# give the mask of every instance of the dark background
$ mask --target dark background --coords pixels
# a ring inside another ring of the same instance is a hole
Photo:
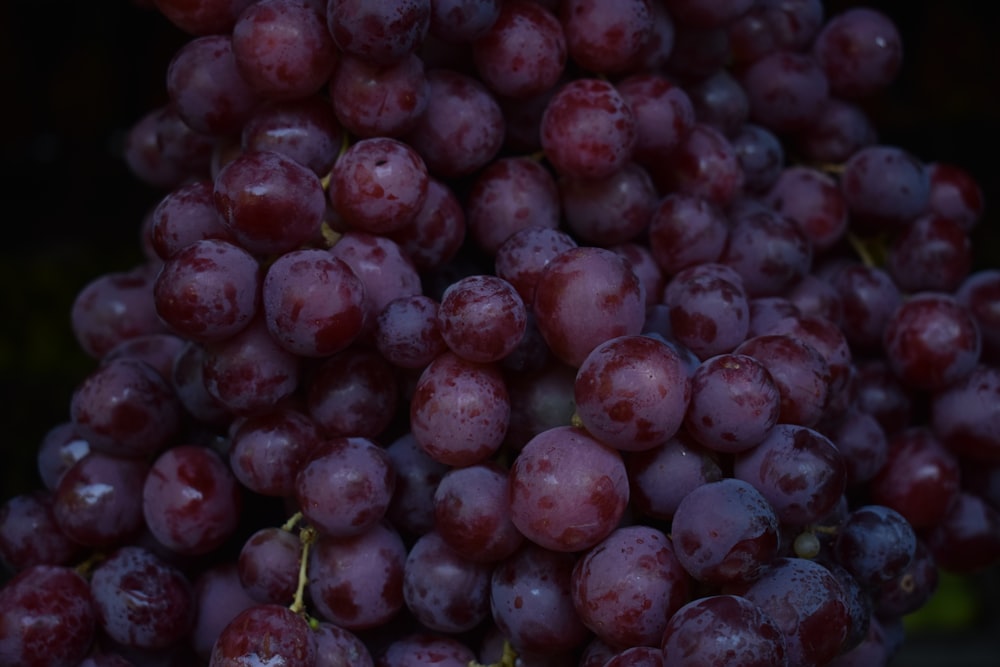
[[[0,499],[40,486],[34,470],[34,449],[47,430],[67,418],[70,392],[95,363],[78,350],[69,328],[69,309],[77,290],[102,273],[130,268],[142,261],[138,235],[141,220],[163,193],[142,185],[130,175],[120,155],[125,132],[144,112],[165,102],[164,77],[168,60],[187,37],[158,14],[128,0],[83,3],[66,0],[8,0],[0,5],[0,73],[4,102],[0,104],[3,164],[0,235],[0,452],[2,456]],[[883,142],[904,146],[924,160],[952,161],[972,171],[986,193],[987,213],[975,233],[977,266],[1000,266],[997,213],[1000,191],[997,139],[1000,128],[1000,26],[994,2],[920,1],[827,2],[828,16],[848,6],[863,4],[883,10],[897,22],[904,39],[904,67],[893,87],[867,103]],[[991,650],[998,656],[995,574],[967,579],[948,579],[932,607],[912,624],[910,649],[896,664],[911,666],[995,664],[975,661],[973,654]]]

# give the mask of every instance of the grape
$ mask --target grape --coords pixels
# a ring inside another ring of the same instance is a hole
[[[719,261],[735,269],[742,277],[744,289],[749,297],[770,296],[777,295],[801,280],[810,271],[813,255],[813,246],[808,236],[793,219],[770,209],[762,209],[740,216],[734,220],[729,231],[726,244]]]
[[[428,664],[434,664],[443,667],[466,667],[475,662],[475,656],[471,649],[454,637],[426,632],[417,632],[398,639],[390,643],[377,662],[378,667],[417,667]]]
[[[394,527],[405,535],[421,535],[429,531],[435,524],[435,498],[436,490],[444,475],[451,470],[449,466],[433,459],[421,449],[412,433],[406,433],[385,447],[396,473],[396,481],[393,494],[385,514]]]
[[[793,133],[809,125],[814,117],[820,110],[830,91],[830,85],[826,74],[820,62],[809,54],[776,51],[761,57],[742,72],[741,82],[749,102],[749,117],[754,122],[776,132]]]
[[[318,92],[327,81],[337,62],[338,54],[332,37],[326,26],[325,16],[318,6],[305,0],[262,0],[253,4],[240,14],[232,29],[232,51],[240,74],[258,94],[274,99],[302,98]]]
[[[710,76],[687,86],[688,95],[691,100],[697,119],[701,122],[716,129],[728,138],[734,139],[738,131],[749,120],[749,102],[746,92],[737,79],[727,70],[721,69]]]
[[[805,158],[817,163],[836,164],[846,162],[858,149],[875,144],[878,138],[871,120],[864,109],[855,102],[828,96],[810,125],[796,134],[794,142]]]
[[[334,537],[356,536],[368,530],[383,518],[394,489],[395,473],[387,452],[375,443],[363,437],[341,437],[325,441],[313,450],[297,474],[295,488],[296,498],[303,514],[309,522],[326,535]]]
[[[943,389],[932,396],[931,409],[931,425],[934,432],[950,449],[960,455],[974,460],[994,462],[1000,460],[1000,440],[997,421],[1000,417],[996,397],[1000,390],[1000,370],[992,366],[979,365],[964,379]]]
[[[383,433],[395,417],[399,391],[398,382],[390,364],[373,350],[364,346],[354,346],[327,358],[315,369],[304,387],[306,409],[321,431],[329,437],[352,436],[375,438]]]
[[[231,241],[232,237],[224,225],[221,217],[214,204],[212,180],[200,179],[181,185],[164,195],[156,205],[151,214],[150,240],[158,257],[165,260],[186,246],[201,239],[214,238]]]
[[[931,291],[953,292],[970,273],[972,264],[971,242],[961,224],[948,218],[926,215],[917,218],[894,238],[887,252],[887,268],[897,285],[905,292]]]
[[[277,407],[272,410],[248,417],[239,424],[232,433],[228,457],[229,466],[237,480],[248,489],[256,493],[269,496],[291,496],[294,492],[295,475],[306,459],[321,441],[320,431],[315,421],[305,414],[290,407]]]
[[[527,541],[521,548],[494,568],[491,577],[490,603],[493,620],[500,631],[518,651],[533,651],[546,655],[574,649],[586,641],[589,632],[574,607],[571,579],[577,557],[570,553],[549,550]]]
[[[738,454],[734,463],[734,476],[756,488],[772,506],[781,523],[802,526],[818,521],[831,512],[846,488],[846,470],[842,455],[828,438],[816,431],[801,425],[777,424],[760,444],[752,449]]]
[[[240,154],[220,169],[214,180],[214,201],[227,229],[245,249],[254,254],[267,254],[288,252],[318,236],[326,207],[326,197],[319,179],[312,170],[284,154],[271,151],[249,151]]]
[[[685,138],[695,124],[695,112],[692,100],[684,88],[673,83],[669,78],[650,72],[638,72],[628,76],[616,83],[617,90],[631,108],[635,121],[637,138],[633,153],[633,159],[641,164],[649,165],[668,156]]]
[[[429,100],[429,90],[423,61],[415,54],[410,54],[391,64],[377,64],[360,57],[343,53],[329,82],[328,91],[336,117],[344,128],[360,138],[397,137],[410,131],[426,108]]]
[[[679,145],[653,173],[654,180],[661,189],[704,198],[720,206],[731,204],[745,183],[739,157],[733,145],[725,135],[706,123],[696,122]]]
[[[239,578],[236,565],[231,562],[224,562],[202,572],[194,582],[193,598],[196,609],[195,619],[190,636],[191,647],[206,664],[209,660],[213,646],[224,629],[239,613],[255,605],[255,601],[244,589]]]
[[[839,527],[834,545],[834,552],[838,561],[864,586],[873,587],[884,584],[900,575],[912,562],[916,549],[916,535],[912,527],[900,513],[890,508],[878,505],[867,505],[856,508]]]
[[[760,125],[744,122],[739,126],[732,139],[732,144],[739,160],[744,177],[744,188],[750,192],[765,192],[775,186],[784,170],[785,149],[776,134]]]
[[[961,492],[940,522],[926,533],[926,541],[929,549],[939,567],[948,572],[957,573],[981,572],[1000,557],[1000,512],[977,496],[966,492]]]
[[[533,304],[536,288],[542,272],[549,261],[564,251],[578,246],[577,242],[568,234],[561,230],[544,226],[532,226],[512,233],[496,250],[494,258],[496,275],[510,283],[517,291],[526,305]]]
[[[258,263],[252,255],[238,245],[220,239],[202,239],[194,242],[177,251],[166,260],[155,282],[153,291],[157,313],[172,330],[189,339],[201,342],[228,338],[246,327],[256,314],[259,304],[261,273]]]
[[[137,534],[143,525],[142,495],[144,482],[149,467],[144,461],[114,457],[98,452],[93,452],[74,464],[62,477],[52,498],[51,511],[61,533],[75,542],[92,547],[107,548],[126,542]]]
[[[629,162],[610,176],[601,180],[583,179],[566,176],[560,179],[559,189],[566,226],[574,237],[587,244],[607,247],[633,240],[644,232],[658,203],[658,197],[653,183],[646,169],[634,162]]]
[[[452,549],[437,531],[432,530],[422,536],[410,547],[404,567],[403,594],[407,607],[421,624],[431,630],[447,633],[460,633],[471,629],[490,616],[489,597],[491,566],[466,559]]]
[[[830,390],[831,376],[828,363],[814,347],[790,334],[776,333],[772,334],[762,334],[749,338],[734,349],[734,354],[752,357],[764,367],[778,388],[780,399],[779,422],[815,426],[823,416]]]
[[[344,52],[376,62],[386,64],[394,62],[414,51],[424,39],[430,25],[431,5],[430,0],[407,0],[401,3],[382,0],[375,2],[355,0],[331,0],[326,7],[327,25],[336,45]]]
[[[487,363],[499,361],[511,353],[524,335],[527,324],[527,311],[520,296],[512,285],[501,278],[488,275],[475,275],[458,280],[444,291],[437,315],[439,330],[444,341],[452,352],[466,360],[479,363]]]
[[[293,532],[275,527],[266,527],[258,530],[248,538],[240,550],[236,564],[238,581],[246,595],[253,601],[260,603],[284,604],[293,599],[298,583],[301,546],[299,538]]]
[[[624,457],[630,485],[630,499],[636,509],[647,516],[663,519],[670,519],[683,498],[696,488],[706,483],[720,480],[724,476],[717,456],[712,451],[702,447],[690,438],[687,430],[680,430],[676,436],[659,446],[636,452],[627,452]]]
[[[343,130],[329,101],[317,94],[293,100],[277,100],[259,106],[243,126],[241,134],[241,145],[244,151],[270,151],[282,154],[308,167],[321,178],[330,172],[341,146]]]
[[[638,334],[641,330],[645,313],[645,295],[641,284],[626,260],[609,250],[595,247],[580,247],[569,249],[552,258],[542,271],[536,288],[533,306],[542,335],[554,354],[568,364],[579,366],[594,347],[607,340],[620,336]],[[581,331],[578,325],[581,321],[591,323],[586,331]]]
[[[852,154],[843,167],[840,177],[840,185],[852,217],[852,227],[859,230],[876,231],[885,228],[897,228],[911,221],[925,210],[930,196],[929,178],[926,165],[916,157],[897,145],[875,144],[862,147]]]
[[[226,32],[231,29],[241,11],[253,1],[251,0],[205,0],[193,3],[183,0],[153,0],[152,4],[172,23],[187,33],[196,35]]]
[[[567,42],[563,27],[553,13],[537,3],[518,0],[514,2],[492,3],[499,4],[499,12],[487,30],[472,43],[472,55],[478,75],[487,86],[498,95],[510,98],[524,98],[547,91],[557,83],[566,65],[567,57]]]
[[[757,579],[778,552],[778,518],[772,506],[754,486],[740,479],[728,478],[694,487],[680,502],[673,515],[671,525],[671,538],[678,561],[695,580],[712,585],[749,582]]]
[[[428,183],[427,195],[423,205],[409,225],[389,236],[409,258],[416,269],[427,271],[442,267],[456,255],[463,243],[467,227],[464,211],[456,196],[451,189],[435,178],[431,177]]]
[[[550,429],[536,436],[525,445],[512,466],[509,476],[509,493],[512,522],[530,540],[548,549],[559,551],[578,551],[589,548],[610,534],[622,517],[629,498],[628,482],[624,462],[618,452],[587,434],[584,430],[569,426]]]
[[[316,650],[308,623],[304,618],[285,607],[264,604],[252,606],[238,614],[222,631],[212,649],[210,667],[236,667],[249,664],[267,664],[276,660],[288,667],[310,667],[316,663]]]
[[[24,569],[0,589],[0,658],[4,665],[45,665],[55,667],[73,667],[84,659],[96,635],[96,613],[91,592],[85,579],[70,568],[60,566],[38,564]]]
[[[873,602],[876,613],[882,617],[900,617],[912,613],[922,607],[937,590],[939,579],[937,563],[924,540],[917,538],[912,561],[901,573],[877,587],[873,593]]]
[[[142,507],[147,526],[159,542],[176,552],[186,554],[202,554],[217,550],[236,530],[243,498],[242,489],[226,463],[210,449],[195,445],[177,445],[163,452],[153,463],[146,476],[142,492]]]
[[[37,565],[66,566],[80,551],[80,545],[66,536],[58,526],[53,507],[53,495],[47,490],[36,490],[31,492],[10,497],[0,507],[0,563],[9,571],[15,573]]]
[[[548,103],[541,121],[541,141],[545,156],[552,164],[558,174],[585,179],[605,178],[622,168],[629,161],[637,139],[635,119],[627,102],[611,83],[599,79],[579,78],[562,85]]]
[[[704,596],[688,602],[670,617],[661,641],[665,667],[725,666],[744,667],[781,667],[789,664],[787,656],[786,641],[781,627],[755,603],[745,598],[728,594]]]
[[[628,70],[640,52],[653,29],[653,21],[651,3],[645,0],[570,0],[560,4],[560,18],[566,37],[566,42],[569,54],[575,63],[584,69],[599,73],[610,74]]]
[[[680,427],[690,399],[690,382],[680,356],[666,344],[648,336],[634,335],[613,338],[595,347],[579,366],[574,385],[574,400],[578,417],[590,434],[603,442],[621,450],[632,451],[647,449],[662,444],[675,435]]]
[[[435,0],[431,5],[431,20],[429,30],[430,34],[445,40],[460,42],[471,42],[483,36],[497,19],[501,10],[502,0]]]
[[[794,220],[805,233],[816,251],[826,250],[836,244],[846,232],[848,224],[847,206],[843,195],[832,177],[814,168],[803,166],[793,166],[782,169],[768,191],[765,200],[776,211]]]
[[[649,226],[649,248],[660,267],[668,274],[676,274],[688,267],[717,261],[723,252],[729,232],[729,225],[721,209],[709,200],[697,196],[671,193],[661,199],[652,216]]]
[[[830,82],[831,93],[844,97],[861,97],[869,95],[885,87],[895,79],[902,63],[902,46],[897,27],[889,17],[876,9],[867,7],[859,7],[846,10],[830,19],[819,31],[815,39],[812,50]]]
[[[831,440],[841,452],[846,466],[848,485],[867,484],[885,465],[889,456],[888,440],[884,429],[874,416],[859,409],[856,405],[851,405],[840,418],[831,423],[819,425],[818,429]]]
[[[614,531],[599,543],[585,552],[574,565],[571,580],[573,603],[583,623],[602,640],[613,646],[655,646],[660,640],[669,619],[689,598],[690,581],[682,567],[671,540],[659,530],[645,526],[625,526]]]
[[[992,269],[981,269],[970,274],[955,291],[955,298],[970,311],[975,320],[981,336],[983,360],[994,362],[1000,358],[1000,270]]]
[[[576,370],[559,362],[546,360],[538,368],[526,371],[518,377],[509,379],[507,384],[511,402],[511,419],[505,438],[505,445],[518,452],[534,436],[550,428],[570,423],[575,412],[574,386]]]
[[[931,214],[957,222],[967,231],[974,228],[982,216],[984,204],[981,185],[968,170],[959,165],[948,162],[937,161],[926,164],[930,182],[930,193],[928,208]]]
[[[866,350],[881,345],[883,331],[889,318],[902,301],[902,293],[885,269],[852,262],[835,272],[831,282],[841,300],[843,315],[840,327],[850,343],[858,348]]]
[[[819,563],[799,558],[777,558],[762,576],[745,590],[743,596],[756,605],[766,616],[771,618],[784,637],[789,665],[824,665],[837,656],[850,629],[850,618],[842,589],[836,578]]]
[[[371,654],[365,645],[354,633],[327,622],[319,622],[317,627],[313,629],[313,639],[316,645],[316,667],[373,667],[374,663]]]
[[[471,465],[485,460],[499,448],[508,427],[510,412],[510,400],[501,374],[495,366],[468,361],[450,352],[445,352],[436,358],[423,370],[415,386],[410,406],[411,430],[421,448],[434,459],[451,466]]]
[[[189,633],[194,621],[193,590],[191,582],[176,568],[162,561],[151,552],[141,547],[129,545],[116,550],[92,572],[91,591],[100,626],[110,639],[127,646],[145,649],[162,649],[176,644]]]
[[[331,174],[330,197],[331,203],[343,222],[350,227],[360,231],[379,234],[393,232],[405,226],[416,216],[426,197],[428,178],[427,168],[417,151],[398,140],[384,137],[375,137],[357,141],[338,157]]]
[[[750,321],[748,299],[741,276],[724,265],[712,263],[705,263],[683,269],[672,277],[663,291],[663,303],[668,307],[672,336],[701,359],[731,352],[746,339]],[[715,268],[725,269],[723,273],[716,272]]]
[[[101,360],[101,366],[118,358],[127,358],[137,360],[146,363],[155,369],[159,375],[169,382],[176,357],[182,352],[189,342],[182,337],[169,333],[151,333],[122,341],[106,353]]]

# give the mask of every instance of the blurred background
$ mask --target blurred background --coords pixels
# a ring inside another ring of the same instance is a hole
[[[0,5],[0,71],[6,102],[0,105],[4,175],[0,189],[4,221],[0,227],[0,454],[0,500],[40,486],[34,466],[35,447],[48,429],[67,418],[70,393],[95,363],[78,349],[69,327],[69,309],[78,290],[100,274],[131,268],[143,260],[139,246],[140,221],[163,194],[132,178],[119,155],[126,131],[144,112],[165,102],[164,75],[170,58],[187,37],[139,0],[106,0],[98,4],[55,0],[8,0]],[[903,36],[904,58],[902,73],[891,88],[867,103],[883,142],[902,145],[924,160],[954,162],[973,172],[986,193],[986,215],[975,234],[977,267],[1000,266],[1000,167],[997,146],[1000,135],[1000,25],[996,3],[950,0],[848,2],[839,0],[826,2],[828,16],[854,4],[876,7],[895,19]],[[946,577],[928,608],[909,619],[906,648],[893,664],[900,667],[1000,665],[1000,620],[997,572],[962,578]]]

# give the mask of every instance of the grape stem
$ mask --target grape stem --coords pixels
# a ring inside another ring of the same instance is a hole
[[[315,541],[317,537],[317,531],[312,526],[306,526],[300,530],[299,536],[302,546],[302,550],[297,587],[293,602],[288,609],[298,614],[305,614],[305,609],[304,594],[308,576],[307,572],[309,551],[311,546]]]

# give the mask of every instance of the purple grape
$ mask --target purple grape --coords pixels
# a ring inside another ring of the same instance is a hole
[[[877,232],[885,228],[898,228],[910,222],[926,210],[930,191],[928,172],[925,164],[905,149],[895,145],[876,144],[863,147],[853,153],[844,165],[840,177],[840,185],[851,215],[851,227],[856,231]]]
[[[749,0],[722,0],[707,3],[696,0],[665,0],[664,3],[671,15],[684,25],[703,28],[711,28],[723,26],[734,20],[749,9],[754,4]]]
[[[344,132],[329,101],[317,94],[294,100],[275,101],[259,106],[243,126],[241,133],[241,145],[244,151],[270,151],[280,153],[308,167],[321,178],[329,173],[340,150]]]
[[[520,451],[529,439],[547,429],[570,423],[575,412],[574,386],[576,370],[557,361],[546,361],[539,367],[508,378],[507,385],[511,403],[511,419],[505,438],[505,445],[515,451]]]
[[[390,233],[408,225],[419,211],[426,197],[428,182],[427,168],[417,151],[401,141],[387,137],[374,137],[357,141],[339,156],[333,168],[329,192],[331,203],[343,223],[356,230],[377,234]]]
[[[386,516],[395,528],[406,536],[420,536],[435,527],[435,503],[434,498],[436,490],[444,475],[452,468],[433,459],[421,449],[412,433],[406,433],[389,444],[386,449],[396,473],[396,481],[392,498],[386,512]]]
[[[850,618],[846,601],[839,581],[825,568],[816,562],[799,558],[777,558],[761,577],[743,592],[743,596],[774,621],[784,637],[789,665],[824,665],[838,655],[850,629]]]
[[[933,291],[954,292],[971,272],[973,260],[972,242],[961,224],[951,219],[930,215],[924,215],[917,218],[895,236],[887,251],[886,268],[899,288],[905,292]]]
[[[403,594],[407,607],[421,625],[433,631],[447,633],[461,633],[472,629],[490,616],[490,581],[492,569],[490,565],[465,558],[450,547],[437,532],[432,530],[422,536],[411,546],[404,565]]]
[[[643,286],[643,290],[646,296],[646,304],[647,308],[656,306],[660,302],[660,298],[667,280],[648,247],[640,242],[636,241],[612,245],[608,248],[628,261],[630,267]]]
[[[243,502],[242,489],[226,463],[213,451],[205,447],[194,445],[177,445],[165,451],[155,460],[146,476],[142,492],[142,507],[147,527],[160,543],[177,553],[197,555],[216,551],[237,529]]]
[[[940,522],[925,533],[927,545],[938,566],[944,571],[955,574],[970,574],[984,571],[1000,559],[1000,513],[979,496],[962,491]]]
[[[648,231],[649,237],[649,248],[660,267],[668,274],[676,274],[688,267],[717,261],[723,252],[729,232],[729,224],[720,208],[708,200],[696,196],[677,193],[671,193],[662,198],[651,219]]]
[[[762,334],[749,338],[734,349],[733,354],[749,356],[764,366],[777,386],[780,398],[779,422],[814,427],[823,417],[828,401],[832,376],[828,364],[822,354],[809,344],[789,334]]]
[[[76,432],[90,444],[91,449],[115,456],[139,458],[154,454],[167,444],[180,427],[180,406],[172,389],[155,369],[144,362],[123,358],[102,366],[91,372],[75,390],[71,399],[70,412]]]
[[[510,413],[510,399],[500,372],[494,365],[471,362],[447,351],[435,359],[423,370],[414,389],[410,405],[411,430],[421,448],[434,459],[451,466],[464,466],[484,461],[498,449],[508,428]]]
[[[370,529],[383,518],[393,493],[395,480],[395,471],[385,450],[369,439],[361,437],[341,437],[325,441],[312,451],[309,458],[300,469],[296,478],[295,495],[302,512],[309,523],[326,535],[339,538],[359,535]]]
[[[746,91],[735,76],[727,69],[721,69],[708,77],[687,85],[686,90],[692,103],[698,121],[716,129],[732,141],[749,118],[749,102]]]
[[[696,122],[677,148],[657,166],[651,166],[651,175],[661,192],[677,192],[702,198],[722,207],[730,204],[743,189],[744,177],[739,157],[734,146],[724,134],[707,124]]]
[[[732,144],[739,160],[744,176],[744,188],[749,192],[762,193],[773,187],[783,171],[785,159],[785,148],[776,134],[760,125],[745,122],[737,129],[732,139]]]
[[[665,287],[662,301],[669,309],[671,336],[703,360],[716,355],[731,352],[746,339],[750,321],[748,300],[741,277],[727,266],[714,263],[705,263],[685,268],[674,275]]]
[[[680,356],[666,344],[644,334],[613,338],[600,344],[589,353],[580,366],[575,379],[574,394],[577,416],[590,434],[599,440],[620,450],[635,451],[658,446],[674,436],[680,428],[690,399],[690,382]]]
[[[311,667],[316,664],[316,650],[310,627],[304,617],[282,606],[264,604],[251,607],[239,613],[221,632],[211,651],[210,667],[236,667],[249,664],[265,664],[277,661],[288,667]]]
[[[912,561],[901,573],[878,586],[872,593],[875,613],[880,617],[901,617],[915,612],[924,606],[936,591],[939,583],[939,570],[935,559],[924,540],[917,538]]]
[[[393,365],[408,369],[421,370],[440,354],[448,349],[441,333],[438,321],[439,302],[423,295],[401,296],[387,304],[379,314],[376,323],[374,334],[374,342],[380,354]]]
[[[622,168],[629,161],[637,139],[635,119],[625,99],[609,82],[592,78],[576,78],[559,88],[546,107],[541,124],[541,142],[546,157],[559,175],[587,179],[604,179]]]
[[[900,35],[893,20],[877,9],[868,7],[857,7],[848,9],[832,17],[825,23],[816,36],[812,51],[830,82],[831,92],[840,97],[865,97],[884,89],[895,79],[902,63],[903,51]]]
[[[142,494],[144,481],[149,467],[145,461],[113,457],[99,452],[93,452],[76,463],[62,477],[52,498],[52,512],[60,532],[76,543],[95,548],[108,548],[122,544],[134,538],[143,526]]]
[[[326,7],[327,26],[337,46],[343,52],[382,64],[390,64],[415,51],[425,37],[430,26],[431,6],[430,0],[407,0],[403,2],[380,0],[373,2],[369,0],[331,0]]]
[[[670,619],[665,629],[661,643],[665,667],[787,667],[788,663],[785,635],[780,626],[755,603],[745,598],[728,594],[717,594],[698,598],[682,606]]]
[[[928,208],[931,214],[957,222],[967,231],[971,231],[978,223],[983,213],[984,201],[982,187],[975,176],[962,166],[948,162],[935,161],[927,164],[930,184],[930,193]]]
[[[194,583],[193,594],[193,603],[196,608],[195,619],[190,635],[191,648],[207,664],[210,658],[213,646],[224,629],[239,613],[255,605],[256,601],[244,590],[237,572],[237,565],[229,560],[200,572]]]
[[[79,460],[90,453],[91,449],[89,443],[77,434],[75,425],[70,421],[64,421],[53,426],[43,435],[39,444],[36,457],[38,472],[44,488],[49,491],[55,491],[62,476]]]
[[[228,230],[247,251],[256,254],[268,254],[288,252],[318,237],[326,210],[326,197],[319,179],[311,169],[283,154],[271,151],[249,151],[239,155],[222,167],[214,178],[214,200]]]
[[[472,174],[490,163],[502,147],[505,127],[503,114],[497,100],[480,80],[472,76],[445,69],[432,69],[427,72],[429,90],[427,107],[412,130],[403,137],[422,157],[432,175],[441,178],[454,178]]]
[[[84,659],[96,636],[96,615],[93,599],[86,580],[78,573],[67,567],[39,564],[24,569],[0,588],[0,659],[5,665],[60,667],[74,667]]]
[[[565,426],[551,429],[536,436],[525,445],[514,462],[509,474],[509,493],[512,522],[529,540],[554,551],[578,551],[589,548],[610,534],[623,516],[629,497],[627,474],[620,453],[590,436],[582,429]]]
[[[151,213],[150,241],[158,257],[164,261],[183,248],[196,241],[209,238],[232,241],[232,236],[226,228],[221,217],[214,204],[212,180],[202,179],[189,182],[174,188],[160,199]]]
[[[427,107],[429,94],[424,62],[415,54],[410,54],[391,64],[379,64],[361,57],[343,54],[328,84],[329,97],[340,124],[352,134],[362,138],[397,137],[409,132]]]
[[[750,65],[741,75],[741,82],[745,89],[749,103],[750,117],[754,122],[776,132],[788,135],[808,126],[819,112],[830,91],[830,85],[820,62],[809,54],[776,51],[763,56]]]
[[[123,153],[124,162],[130,171],[140,182],[158,188],[168,189],[178,187],[192,179],[203,178],[207,175],[211,156],[215,146],[215,138],[197,131],[189,127],[172,104],[167,104],[155,107],[144,114],[129,128],[124,140]]]
[[[657,645],[661,639],[669,619],[690,597],[691,583],[679,560],[671,541],[658,529],[640,525],[620,527],[583,554],[573,568],[571,583],[573,603],[583,623],[595,633],[598,638],[613,646]]]
[[[549,550],[527,541],[518,551],[497,565],[492,572],[490,597],[491,613],[498,629],[517,651],[531,651],[545,655],[556,654],[580,647],[588,638],[589,630],[583,623],[574,606],[571,581],[573,569],[578,559],[574,554]]]
[[[54,514],[53,495],[47,490],[36,490],[31,492],[13,496],[5,500],[0,507],[0,563],[12,574],[37,565],[65,566],[80,553],[81,547],[61,531]]]
[[[175,360],[187,346],[188,341],[180,336],[168,333],[152,333],[124,340],[108,351],[101,360],[101,366],[118,358],[127,358],[144,362],[153,367],[165,380],[170,381]]]
[[[833,442],[843,455],[847,474],[848,485],[868,484],[887,462],[889,454],[888,440],[884,429],[875,417],[854,406],[850,406],[842,417],[830,424],[822,424],[817,428]]]
[[[452,259],[458,252],[465,238],[466,232],[466,223],[465,214],[458,199],[449,186],[433,177],[429,179],[427,196],[422,207],[410,224],[390,236],[418,270],[425,271],[440,268]]]
[[[692,101],[685,89],[674,83],[668,78],[650,71],[646,72],[639,71],[622,79],[615,84],[618,91],[631,108],[635,119],[637,139],[633,152],[633,160],[644,165],[650,165],[667,157],[686,137],[695,123],[695,113]]]
[[[845,162],[859,149],[875,144],[878,137],[874,126],[865,109],[852,101],[828,97],[810,124],[798,132],[793,139],[794,144],[806,160],[816,163],[839,164]]]
[[[913,560],[916,550],[917,538],[913,528],[899,512],[881,505],[865,505],[854,509],[844,522],[839,526],[834,544],[834,552],[837,562],[847,569],[863,587],[873,588],[886,583],[901,575]]]
[[[500,561],[511,555],[523,543],[524,537],[512,522],[510,504],[508,498],[508,472],[495,463],[487,462],[450,470],[443,475],[433,492],[433,525],[440,538],[459,555],[471,561],[489,563]]]
[[[217,136],[236,133],[261,101],[259,94],[241,75],[234,53],[233,42],[229,34],[212,34],[196,37],[185,43],[176,51],[167,68],[166,75],[166,88],[172,107],[185,124],[197,132]]]
[[[465,667],[475,663],[475,655],[469,647],[454,637],[447,635],[421,631],[393,640],[378,659],[377,667],[419,667],[423,665],[432,664],[442,667]]]
[[[162,649],[177,644],[189,634],[194,622],[193,590],[191,582],[176,568],[164,562],[143,547],[129,545],[122,547],[113,553],[93,571],[90,585],[99,624],[106,635],[116,642],[126,646],[144,649]]]
[[[563,27],[554,14],[540,4],[532,2],[517,1],[499,3],[499,12],[484,33],[472,42],[472,56],[478,76],[496,95],[518,99],[540,94],[554,87],[563,73],[567,60],[567,42]]]
[[[652,3],[647,0],[571,0],[560,3],[560,20],[565,34],[569,55],[575,63],[586,71],[611,74],[630,70],[653,29]]]
[[[319,622],[317,627],[313,628],[312,636],[316,646],[316,658],[315,667],[373,667],[374,663],[371,654],[366,646],[356,634],[327,622]]]
[[[902,293],[885,269],[852,262],[835,272],[830,280],[841,300],[843,314],[840,327],[850,343],[858,349],[870,350],[881,345],[883,331],[889,318],[902,301]]]
[[[238,581],[246,596],[257,603],[289,604],[294,597],[298,583],[302,545],[298,536],[293,532],[276,527],[264,527],[254,532],[246,541],[240,550],[236,564],[236,570]]]
[[[167,328],[157,315],[152,290],[156,275],[151,267],[139,266],[131,270],[102,274],[85,285],[74,298],[70,313],[71,326],[76,340],[85,353],[96,359],[100,359],[110,350],[123,341],[142,335],[165,332]]]
[[[758,446],[736,456],[733,469],[734,477],[750,484],[770,503],[780,523],[795,526],[804,526],[822,519],[835,507],[846,487],[846,470],[842,455],[828,438],[816,431],[804,426],[783,423],[776,425]]]
[[[848,214],[846,202],[834,178],[815,168],[804,166],[789,166],[782,170],[767,193],[765,200],[775,211],[794,220],[806,235],[817,252],[828,249],[841,240],[847,230]]]
[[[771,209],[761,209],[738,217],[732,223],[725,248],[718,261],[735,269],[742,277],[745,290],[749,298],[778,295],[794,285],[810,272],[813,256],[813,246],[809,238],[794,220]]]
[[[221,2],[202,2],[192,3],[185,0],[154,0],[155,7],[173,24],[185,32],[194,35],[212,34],[225,32],[231,29],[241,11],[253,1],[251,0],[240,0]]]
[[[798,50],[809,45],[823,24],[825,18],[822,0],[797,0],[793,1],[768,0],[756,3],[748,10],[729,22],[727,31],[736,62],[751,62],[776,50]]]
[[[935,393],[931,400],[931,426],[936,436],[954,452],[965,458],[976,461],[993,462],[1000,461],[1000,411],[998,407],[997,397],[1000,392],[1000,368],[979,364],[966,378]]]
[[[716,455],[690,439],[686,430],[681,430],[676,436],[659,446],[637,452],[629,452],[624,455],[630,486],[630,500],[637,511],[649,517],[669,520],[673,515],[680,501],[695,488],[707,483],[717,481],[724,476]]]
[[[573,236],[584,244],[608,247],[637,239],[648,227],[653,213],[660,200],[648,171],[636,162],[628,162],[619,170],[604,179],[583,179],[567,176],[560,178],[559,190],[566,227]]]
[[[360,535],[339,538],[321,535],[310,551],[308,591],[318,616],[347,630],[356,631],[377,627],[386,623],[404,607],[403,588],[404,565],[407,551],[400,535],[387,522],[378,522]]]
[[[315,421],[301,411],[286,407],[276,407],[272,410],[251,416],[239,422],[232,432],[228,456],[229,466],[237,480],[244,486],[255,493],[268,496],[287,497],[294,494],[296,474],[310,454],[321,442],[320,430]]]
[[[219,400],[209,393],[205,383],[204,372],[204,359],[206,352],[201,345],[193,341],[188,341],[175,359],[170,379],[174,391],[185,412],[202,423],[216,425],[227,423],[231,416],[230,410]]]
[[[329,437],[351,436],[375,438],[382,434],[396,416],[396,408],[399,401],[399,382],[390,364],[372,348],[360,346],[354,346],[325,359],[312,373],[304,386],[306,406],[309,414],[323,433]]]
[[[489,275],[476,275],[463,278],[450,285],[443,293],[437,315],[440,333],[449,349],[457,355],[469,361],[483,363],[499,361],[511,353],[523,337],[527,324],[527,313],[524,303],[514,286],[501,278]]]
[[[645,295],[641,284],[626,260],[609,250],[595,247],[580,247],[567,250],[552,258],[542,271],[536,290],[533,306],[539,328],[546,342],[557,357],[570,365],[579,366],[590,352],[602,342],[619,336],[639,334],[645,317]],[[586,330],[580,330],[579,322],[589,322]]]
[[[684,418],[686,432],[703,446],[718,452],[735,453],[752,448],[764,439],[779,418],[781,403],[780,391],[765,366],[751,356],[726,353],[705,360],[695,371],[691,378],[691,399]]]
[[[968,276],[957,289],[954,294],[959,303],[969,310],[976,322],[981,335],[983,359],[994,363],[1000,359],[1000,269],[979,269]]]
[[[549,261],[564,251],[578,246],[577,242],[566,232],[558,229],[542,226],[532,226],[512,233],[496,250],[494,258],[496,275],[510,283],[517,291],[526,305],[534,304],[535,291],[543,270]]]
[[[910,296],[891,313],[883,331],[883,347],[885,356],[894,373],[906,384],[928,391],[939,390],[967,376],[977,365],[981,351],[981,339],[978,328],[970,312],[947,293],[922,292]]]
[[[258,310],[260,299],[261,270],[257,261],[251,254],[239,246],[221,239],[202,239],[182,248],[165,261],[153,287],[153,292],[157,313],[172,330],[190,340],[201,342],[225,339],[237,333],[248,325]]]

